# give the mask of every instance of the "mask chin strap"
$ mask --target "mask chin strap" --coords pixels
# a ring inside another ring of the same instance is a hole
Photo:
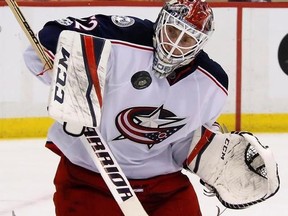
[[[168,76],[168,75],[161,73],[155,70],[154,73],[154,74],[157,78],[162,79]]]
[[[157,68],[158,67],[153,67],[153,70],[156,77],[161,79],[166,77],[170,75],[173,71],[169,72],[166,72],[162,70],[162,71]]]
[[[156,77],[159,78],[164,78],[171,74],[174,70],[175,70],[176,66],[169,64],[166,63],[162,61],[160,57],[159,58],[158,53],[155,53],[154,60],[152,68],[154,72]]]
[[[177,64],[169,64],[162,61],[159,57],[157,53],[155,53],[154,60],[152,68],[156,77],[161,79],[166,77],[170,75],[174,71],[178,68],[182,66],[182,65],[181,63]],[[194,58],[191,59],[191,60],[192,61]],[[183,64],[183,65],[187,65],[185,64]]]

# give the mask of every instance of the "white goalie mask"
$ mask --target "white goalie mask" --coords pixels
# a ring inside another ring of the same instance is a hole
[[[166,77],[176,69],[182,66],[189,64],[203,47],[211,35],[214,30],[213,12],[206,2],[203,0],[172,0],[163,7],[159,15],[155,24],[155,33],[153,37],[153,45],[155,50],[153,68],[157,77],[161,78]]]

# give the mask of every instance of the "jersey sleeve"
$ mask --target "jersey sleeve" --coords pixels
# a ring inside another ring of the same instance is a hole
[[[58,39],[61,31],[66,30],[74,31],[95,36],[101,37],[107,39],[117,40],[129,42],[148,46],[152,46],[153,24],[150,20],[142,20],[136,17],[114,16],[98,15],[94,15],[84,18],[80,18],[68,17],[64,19],[57,20],[51,21],[45,24],[43,28],[39,33],[39,39],[42,45],[47,49],[51,51],[55,54],[57,46]],[[147,38],[147,34],[152,36]]]
[[[223,91],[228,93],[229,79],[227,74],[220,64],[219,64],[210,58],[207,53],[202,50],[201,50],[199,54],[197,56],[195,60],[196,65],[201,67],[207,71],[210,75],[212,77],[216,80],[218,81],[219,87],[220,87],[224,90]]]
[[[209,128],[211,128],[214,123],[218,118],[222,112],[224,106],[225,106],[228,95],[229,78],[227,74],[220,64],[219,64],[210,58],[207,53],[202,50],[197,56],[195,60],[195,63],[202,73],[212,81],[213,85],[214,87],[215,85],[215,90],[211,97],[208,101],[210,102],[210,105],[203,107],[203,112],[211,113],[210,121],[209,122],[205,122],[205,126]],[[213,112],[210,111],[213,110]]]
[[[23,56],[23,58],[26,66],[31,73],[38,79],[42,82],[47,85],[50,85],[51,83],[51,77],[49,72],[48,71],[44,72],[43,70],[44,68],[43,64],[40,59],[33,47],[31,45],[24,51]],[[40,74],[41,70],[43,73]]]

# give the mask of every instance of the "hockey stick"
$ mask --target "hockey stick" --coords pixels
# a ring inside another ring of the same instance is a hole
[[[125,216],[148,216],[141,204],[129,183],[129,182],[113,155],[108,146],[108,145],[102,137],[98,128],[85,127],[83,131],[83,135],[80,137],[82,141],[84,146],[88,152],[97,168],[112,194]],[[16,2],[13,0],[5,0],[12,11],[15,17],[28,38],[30,42],[39,56],[44,65],[46,65],[49,69],[53,69],[53,64],[51,60],[46,55],[44,50],[39,41],[30,27]]]
[[[51,59],[45,54],[45,52],[38,39],[35,35],[33,31],[30,26],[26,20],[19,7],[17,3],[13,0],[5,0],[9,7],[13,13],[19,24],[29,40],[31,44],[37,53],[42,62],[48,69],[52,69],[53,68],[53,64]]]
[[[98,128],[86,127],[84,131],[84,136],[80,136],[83,143],[84,141],[84,146],[87,150],[98,169],[107,185],[121,209],[125,216],[148,216],[142,206],[123,172],[117,162],[112,153],[99,132]]]

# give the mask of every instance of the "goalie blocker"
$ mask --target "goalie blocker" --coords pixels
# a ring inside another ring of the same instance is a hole
[[[274,159],[272,152],[268,146],[263,146],[255,136],[248,132],[238,132],[224,133],[214,132],[204,127],[200,127],[194,134],[193,140],[191,144],[189,153],[186,161],[186,165],[188,169],[200,177],[202,183],[212,192],[216,195],[218,199],[225,207],[233,209],[242,209],[263,201],[274,195],[279,189],[280,183],[277,164]]]
[[[111,42],[108,40],[83,34],[71,31],[62,31],[60,36],[54,61],[53,74],[48,105],[48,114],[59,122],[64,122],[64,129],[69,135],[79,136],[83,134],[84,130],[83,126],[92,127],[99,126],[101,117],[101,110],[103,99],[102,97],[104,89],[105,83],[107,62],[109,57],[111,46]]]

